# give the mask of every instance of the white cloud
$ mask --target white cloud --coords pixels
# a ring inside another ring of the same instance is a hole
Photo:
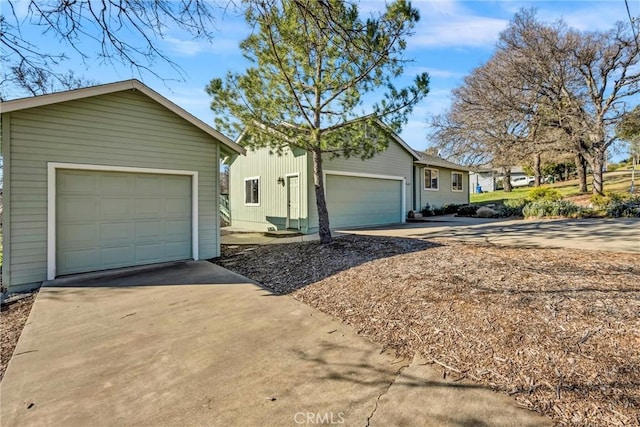
[[[415,34],[408,42],[410,48],[431,47],[491,47],[496,41],[500,32],[506,28],[508,20],[487,16],[480,16],[463,7],[460,2],[449,0],[434,1],[417,3],[421,13],[421,19],[415,29]]]
[[[426,72],[432,77],[445,78],[458,78],[463,76],[464,74],[460,72],[449,70],[423,66],[410,66],[405,69],[405,75],[416,75],[421,73]]]

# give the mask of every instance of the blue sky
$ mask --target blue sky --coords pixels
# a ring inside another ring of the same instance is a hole
[[[499,34],[516,12],[522,8],[536,8],[540,19],[552,21],[562,18],[571,26],[581,30],[606,30],[619,20],[629,20],[624,0],[592,1],[498,1],[414,0],[413,4],[421,11],[421,19],[415,30],[415,35],[409,39],[405,56],[414,61],[406,67],[407,82],[417,73],[427,71],[431,76],[431,93],[415,108],[400,136],[413,148],[421,150],[427,147],[427,116],[446,110],[450,100],[450,91],[460,85],[465,75],[488,59],[492,53]],[[165,63],[154,64],[154,70],[168,80],[164,81],[150,74],[140,74],[124,66],[104,64],[94,59],[84,63],[65,46],[34,28],[23,27],[24,34],[43,49],[59,52],[63,50],[69,53],[71,59],[60,67],[64,71],[71,69],[77,74],[102,83],[137,78],[205,122],[212,124],[212,114],[209,108],[210,98],[203,90],[211,78],[223,76],[229,70],[242,71],[247,64],[237,45],[250,31],[242,17],[228,10],[217,18],[216,37],[212,43],[191,40],[184,34],[169,31],[158,46],[184,70],[183,77]],[[384,1],[361,1],[360,9],[363,14],[383,8]],[[640,0],[629,0],[632,16],[640,17]],[[6,9],[6,0],[0,0],[4,14]],[[87,49],[91,54],[92,44],[86,43]],[[18,3],[18,14],[24,13]]]

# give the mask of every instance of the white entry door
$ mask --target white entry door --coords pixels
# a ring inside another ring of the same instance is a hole
[[[287,201],[288,205],[287,212],[287,228],[296,229],[300,229],[299,222],[299,218],[300,214],[299,203],[300,194],[299,189],[299,176],[287,176]]]

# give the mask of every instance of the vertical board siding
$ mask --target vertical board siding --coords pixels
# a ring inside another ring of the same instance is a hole
[[[135,89],[18,111],[10,113],[10,154],[11,160],[10,183],[13,196],[10,207],[11,223],[11,286],[40,282],[46,279],[47,228],[47,162],[74,163],[161,169],[171,169],[199,171],[199,256],[203,259],[219,256],[217,212],[218,206],[217,186],[219,166],[219,146],[212,137]],[[30,230],[26,239],[25,230]]]
[[[416,182],[419,187],[418,206],[415,207],[419,211],[423,209],[427,203],[432,207],[440,207],[447,204],[465,204],[469,203],[469,173],[465,171],[455,171],[463,174],[463,187],[462,192],[456,191],[452,191],[452,170],[440,167],[427,167],[431,169],[439,170],[439,187],[437,191],[427,190],[424,189],[424,167],[417,167],[417,173]]]
[[[231,222],[233,226],[254,230],[266,231],[271,227],[278,229],[286,229],[287,207],[287,199],[286,176],[290,174],[299,174],[300,201],[300,223],[302,230],[306,230],[307,218],[306,201],[306,161],[307,155],[306,151],[285,149],[282,154],[272,153],[269,148],[259,148],[255,150],[248,150],[246,156],[237,156],[230,165],[230,196]],[[259,177],[259,206],[245,206],[245,178]],[[278,178],[283,178],[285,185],[278,184]]]

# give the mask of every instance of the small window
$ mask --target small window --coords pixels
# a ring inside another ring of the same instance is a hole
[[[244,183],[245,181],[245,205],[254,206],[259,206],[259,183],[260,177],[252,177],[250,178],[245,178]]]
[[[424,190],[438,190],[438,183],[439,171],[436,169],[432,169],[424,168]]]
[[[452,191],[463,191],[463,174],[459,172],[452,172]]]

